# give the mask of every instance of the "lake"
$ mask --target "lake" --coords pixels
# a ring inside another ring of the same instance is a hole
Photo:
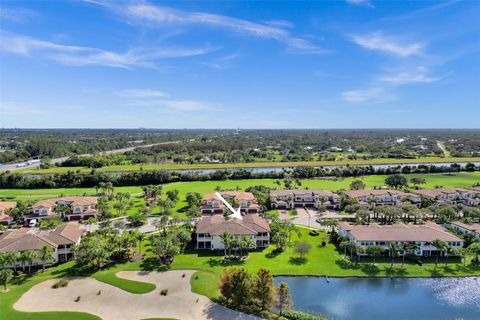
[[[295,309],[323,314],[331,320],[369,320],[373,319],[404,320],[420,319],[451,320],[457,319],[474,320],[480,319],[480,277],[458,278],[430,278],[426,279],[418,278],[329,278],[329,283],[324,277],[275,277],[276,286],[283,281],[289,285]]]

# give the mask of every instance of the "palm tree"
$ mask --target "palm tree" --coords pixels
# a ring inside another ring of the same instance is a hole
[[[408,253],[409,249],[409,243],[405,242],[404,242],[400,245],[400,249],[402,250],[402,263],[401,267],[403,268],[406,254]]]
[[[16,267],[20,257],[20,253],[17,251],[12,251],[6,253],[5,261],[6,265],[9,265],[13,267],[15,273],[17,273],[17,271]]]
[[[436,239],[431,242],[432,247],[433,245],[437,250],[438,251],[442,253],[446,250],[447,245],[444,241],[437,239]],[[438,259],[439,255],[437,253],[435,263],[435,267],[436,267],[438,263]]]
[[[232,237],[230,233],[226,232],[225,232],[221,235],[220,236],[221,242],[223,243],[224,247],[224,258],[228,257],[227,256],[227,249],[229,248],[232,241]]]
[[[370,246],[366,248],[368,254],[372,256],[373,261],[372,265],[374,266],[376,262],[376,257],[381,255],[383,253],[384,249],[383,247],[379,246]]]
[[[44,246],[41,250],[39,257],[42,262],[42,272],[45,272],[45,265],[48,263],[53,261],[53,256],[54,252],[51,246]]]
[[[399,247],[397,243],[395,242],[390,242],[389,245],[389,253],[392,259],[391,262],[391,266],[392,268],[394,264],[394,260],[398,253],[399,249]]]
[[[457,248],[451,246],[447,246],[445,253],[445,266],[447,269],[448,265],[448,257],[449,255],[456,256],[461,256],[462,254],[461,250]]]
[[[31,267],[35,259],[38,259],[38,255],[37,251],[33,250],[29,250],[22,252],[22,253],[26,263],[28,263],[29,270],[28,273],[31,274]]]

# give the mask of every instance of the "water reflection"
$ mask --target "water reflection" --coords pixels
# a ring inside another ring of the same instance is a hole
[[[275,279],[276,283],[283,281],[288,283],[292,293],[294,305],[296,309],[324,314],[331,320],[341,320],[354,319],[358,320],[383,319],[399,320],[422,319],[456,319],[461,318],[467,320],[480,319],[480,277],[463,278],[408,279],[404,278],[330,278],[330,282],[320,277],[279,277]]]

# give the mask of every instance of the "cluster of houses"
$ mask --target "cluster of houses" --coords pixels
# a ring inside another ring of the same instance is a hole
[[[196,248],[206,250],[221,250],[225,248],[222,237],[226,232],[235,239],[249,238],[256,248],[264,248],[270,245],[270,229],[268,221],[261,216],[262,208],[252,193],[248,192],[225,191],[205,194],[201,206],[202,218],[197,222],[195,232]],[[98,216],[96,197],[69,196],[39,201],[32,206],[29,214],[25,216],[26,222],[60,215],[68,222],[52,231],[40,231],[31,227],[8,231],[0,235],[0,252],[39,250],[45,246],[51,246],[55,253],[55,262],[66,261],[73,257],[72,246],[78,243],[84,232],[77,221]],[[445,228],[434,223],[427,223],[419,225],[403,224],[382,225],[374,223],[367,225],[353,225],[342,220],[337,226],[339,234],[365,247],[372,246],[383,246],[387,250],[390,243],[416,243],[418,246],[415,255],[428,257],[439,255],[440,251],[431,244],[435,240],[441,240],[453,247],[463,247],[464,241]],[[398,206],[406,202],[419,205],[424,197],[430,199],[439,205],[446,204],[455,204],[478,205],[480,198],[480,188],[443,188],[441,189],[427,189],[405,192],[389,189],[355,190],[344,192],[344,196],[357,200],[359,204],[367,206],[385,205]],[[287,210],[302,207],[337,209],[340,207],[341,196],[330,191],[318,190],[273,190],[270,194],[271,208]],[[470,224],[453,222],[448,226],[462,233],[480,237],[480,223]],[[6,210],[15,207],[16,202],[0,202],[0,223],[8,225],[12,221]]]

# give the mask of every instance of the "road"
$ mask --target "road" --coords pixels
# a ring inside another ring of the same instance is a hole
[[[145,145],[134,146],[120,149],[116,149],[99,152],[98,155],[106,155],[119,153],[123,153],[128,151],[132,151],[137,148],[145,148],[154,146],[159,145],[176,143],[180,143],[182,141],[170,141],[168,142],[164,142]],[[0,167],[0,171],[13,171],[23,169],[27,169],[36,168],[40,166],[40,162],[30,164],[26,166],[16,167],[20,164],[26,163],[28,161],[24,161],[19,163],[7,164]],[[54,164],[60,163],[68,159],[68,157],[60,157],[58,158],[54,158],[50,161]],[[93,154],[82,154],[81,156],[90,156]]]

